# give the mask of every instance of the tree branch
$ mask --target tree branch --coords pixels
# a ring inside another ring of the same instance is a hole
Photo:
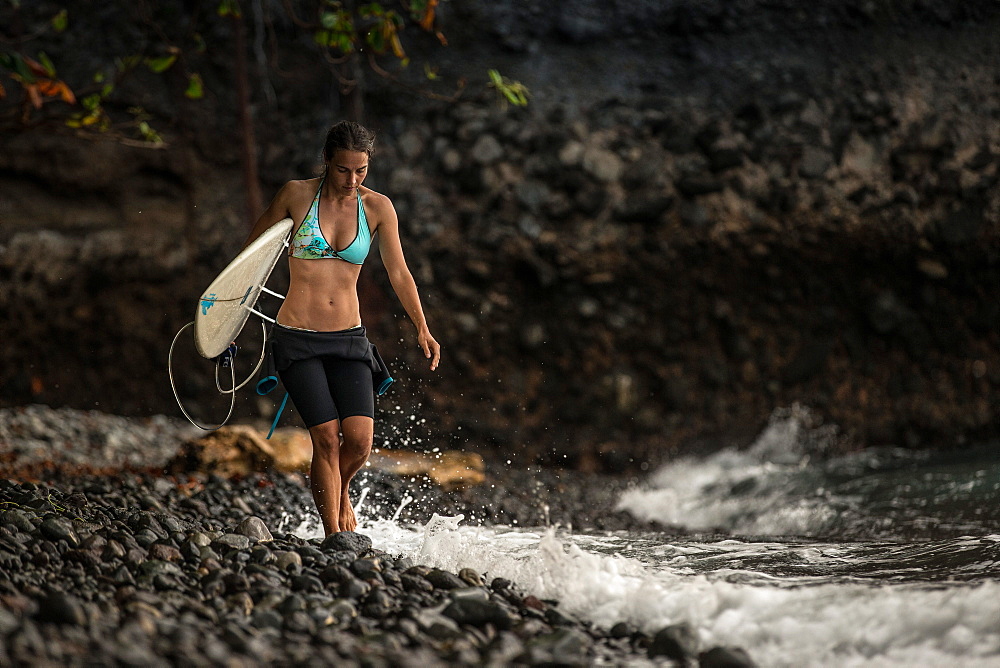
[[[459,81],[457,88],[454,94],[450,95],[444,95],[432,92],[415,85],[409,84],[403,81],[397,76],[387,71],[377,64],[374,53],[368,52],[368,57],[369,65],[374,72],[380,76],[409,91],[420,95],[430,99],[452,103],[457,101],[464,90],[464,81]]]

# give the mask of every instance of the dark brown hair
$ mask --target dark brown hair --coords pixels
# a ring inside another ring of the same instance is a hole
[[[375,137],[374,133],[358,123],[351,121],[340,121],[331,127],[328,131],[323,151],[323,158],[325,162],[331,160],[334,153],[340,150],[364,152],[370,159],[373,153]]]

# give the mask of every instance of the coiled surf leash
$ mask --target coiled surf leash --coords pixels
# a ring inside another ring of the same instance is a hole
[[[215,363],[215,371],[214,375],[216,388],[219,394],[230,394],[230,406],[226,416],[220,423],[213,425],[205,425],[193,418],[185,407],[176,388],[175,376],[173,368],[173,358],[175,347],[183,332],[194,325],[193,320],[178,330],[171,344],[168,354],[168,374],[175,399],[182,413],[189,422],[196,427],[206,431],[213,431],[225,425],[231,417],[234,410],[236,392],[246,386],[262,367],[267,355],[267,325],[262,321],[263,342],[261,355],[252,372],[240,383],[236,385],[235,366],[235,358],[238,351],[237,345],[233,342],[219,355],[213,359]],[[224,369],[229,369],[231,382],[230,389],[222,388],[219,371]]]

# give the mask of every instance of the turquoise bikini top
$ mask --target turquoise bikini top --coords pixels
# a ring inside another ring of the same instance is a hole
[[[302,259],[324,259],[329,258],[340,259],[356,265],[363,264],[369,251],[372,239],[361,198],[360,189],[358,193],[358,208],[357,233],[355,239],[344,250],[334,250],[324,237],[319,222],[319,204],[324,180],[322,180],[309,210],[291,240],[289,256]]]

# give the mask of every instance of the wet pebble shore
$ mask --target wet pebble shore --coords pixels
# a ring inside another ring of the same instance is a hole
[[[673,625],[649,636],[623,623],[606,630],[560,612],[558,601],[540,600],[510,582],[465,568],[456,573],[414,564],[408,557],[379,552],[362,533],[345,532],[323,539],[303,539],[289,531],[311,512],[308,490],[295,477],[254,475],[236,481],[201,475],[170,477],[127,473],[117,476],[59,476],[45,483],[0,480],[0,664],[5,665],[309,665],[540,665],[685,663],[706,666],[753,665],[740,649],[699,647],[691,628]],[[368,482],[390,494],[389,475]]]

